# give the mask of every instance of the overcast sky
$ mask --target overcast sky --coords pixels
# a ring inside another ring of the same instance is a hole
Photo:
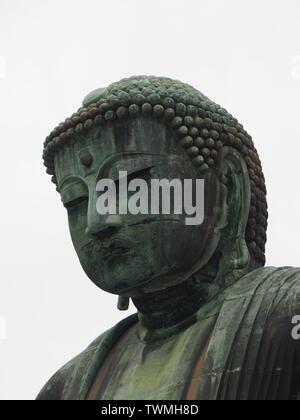
[[[83,98],[89,91],[133,74],[151,74],[176,78],[193,85],[236,116],[252,136],[261,157],[267,183],[270,218],[267,252],[267,265],[300,265],[299,244],[300,222],[299,214],[300,122],[300,0],[185,0],[113,0],[0,0],[0,77],[1,211],[0,268],[1,272],[0,295],[0,399],[33,399],[46,381],[58,368],[83,349],[97,336],[127,315],[116,310],[116,298],[96,288],[83,273],[72,246],[68,231],[66,213],[54,188],[44,170],[41,157],[43,140],[55,125],[77,110]]]

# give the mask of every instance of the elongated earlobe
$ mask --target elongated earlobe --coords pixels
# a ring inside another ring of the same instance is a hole
[[[129,306],[129,299],[128,297],[120,296],[119,295],[118,300],[117,306],[120,311],[124,311],[128,310]]]
[[[240,154],[230,147],[224,148],[223,161],[221,167],[221,181],[226,192],[225,202],[227,217],[227,225],[222,234],[222,255],[219,264],[219,269],[218,278],[227,286],[232,284],[248,272],[251,264],[250,254],[245,239],[245,232],[250,210],[250,182],[247,168]]]

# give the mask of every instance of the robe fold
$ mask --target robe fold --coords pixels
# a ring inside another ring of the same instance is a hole
[[[293,317],[300,314],[300,269],[288,267],[277,268],[269,267],[258,269],[246,275],[230,287],[222,292],[222,303],[211,333],[201,374],[196,381],[196,400],[300,400],[300,341],[292,337]],[[85,400],[103,363],[114,346],[127,330],[139,322],[137,313],[126,318],[100,336],[85,350],[59,370],[48,382],[37,397],[38,400]],[[194,366],[190,366],[190,372]]]

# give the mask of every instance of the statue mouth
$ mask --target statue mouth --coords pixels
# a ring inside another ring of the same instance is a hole
[[[131,255],[133,250],[132,247],[131,241],[126,238],[118,236],[114,236],[116,237],[112,238],[102,245],[102,249],[104,258],[104,262],[106,263],[112,259]]]

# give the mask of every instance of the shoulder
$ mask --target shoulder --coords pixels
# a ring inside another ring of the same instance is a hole
[[[112,345],[116,342],[118,338],[132,323],[136,322],[137,318],[136,313],[124,319],[98,337],[83,351],[67,363],[54,374],[45,385],[37,396],[36,400],[62,400],[71,387],[80,388],[82,380],[93,364],[93,358],[101,352],[103,357],[104,357]]]
[[[206,384],[208,391],[210,386],[226,399],[288,399],[293,398],[297,395],[300,379],[297,375],[300,358],[300,340],[294,339],[293,328],[293,319],[296,315],[300,315],[300,269],[289,267],[268,267],[258,269],[249,273],[243,277],[225,291],[223,303],[216,325],[208,356],[208,370],[213,373]],[[215,386],[214,372],[222,372],[218,390]]]
[[[72,376],[74,372],[79,370],[81,366],[84,370],[84,367],[88,364],[92,357],[96,349],[105,337],[109,332],[109,330],[102,334],[90,344],[87,348],[72,359],[57,371],[48,381],[44,386],[38,395],[36,399],[39,400],[58,400],[62,399],[62,395],[66,384],[69,378]]]
[[[234,299],[235,297],[250,296],[259,296],[267,294],[277,294],[283,297],[300,293],[300,268],[288,267],[265,267],[254,270],[243,277],[235,284],[226,291],[227,299]]]
[[[226,301],[237,300],[242,301],[247,299],[248,303],[248,311],[254,311],[256,315],[263,314],[267,324],[273,324],[278,326],[283,323],[290,326],[294,315],[300,315],[300,268],[288,267],[265,267],[253,271],[249,273],[226,291]]]

